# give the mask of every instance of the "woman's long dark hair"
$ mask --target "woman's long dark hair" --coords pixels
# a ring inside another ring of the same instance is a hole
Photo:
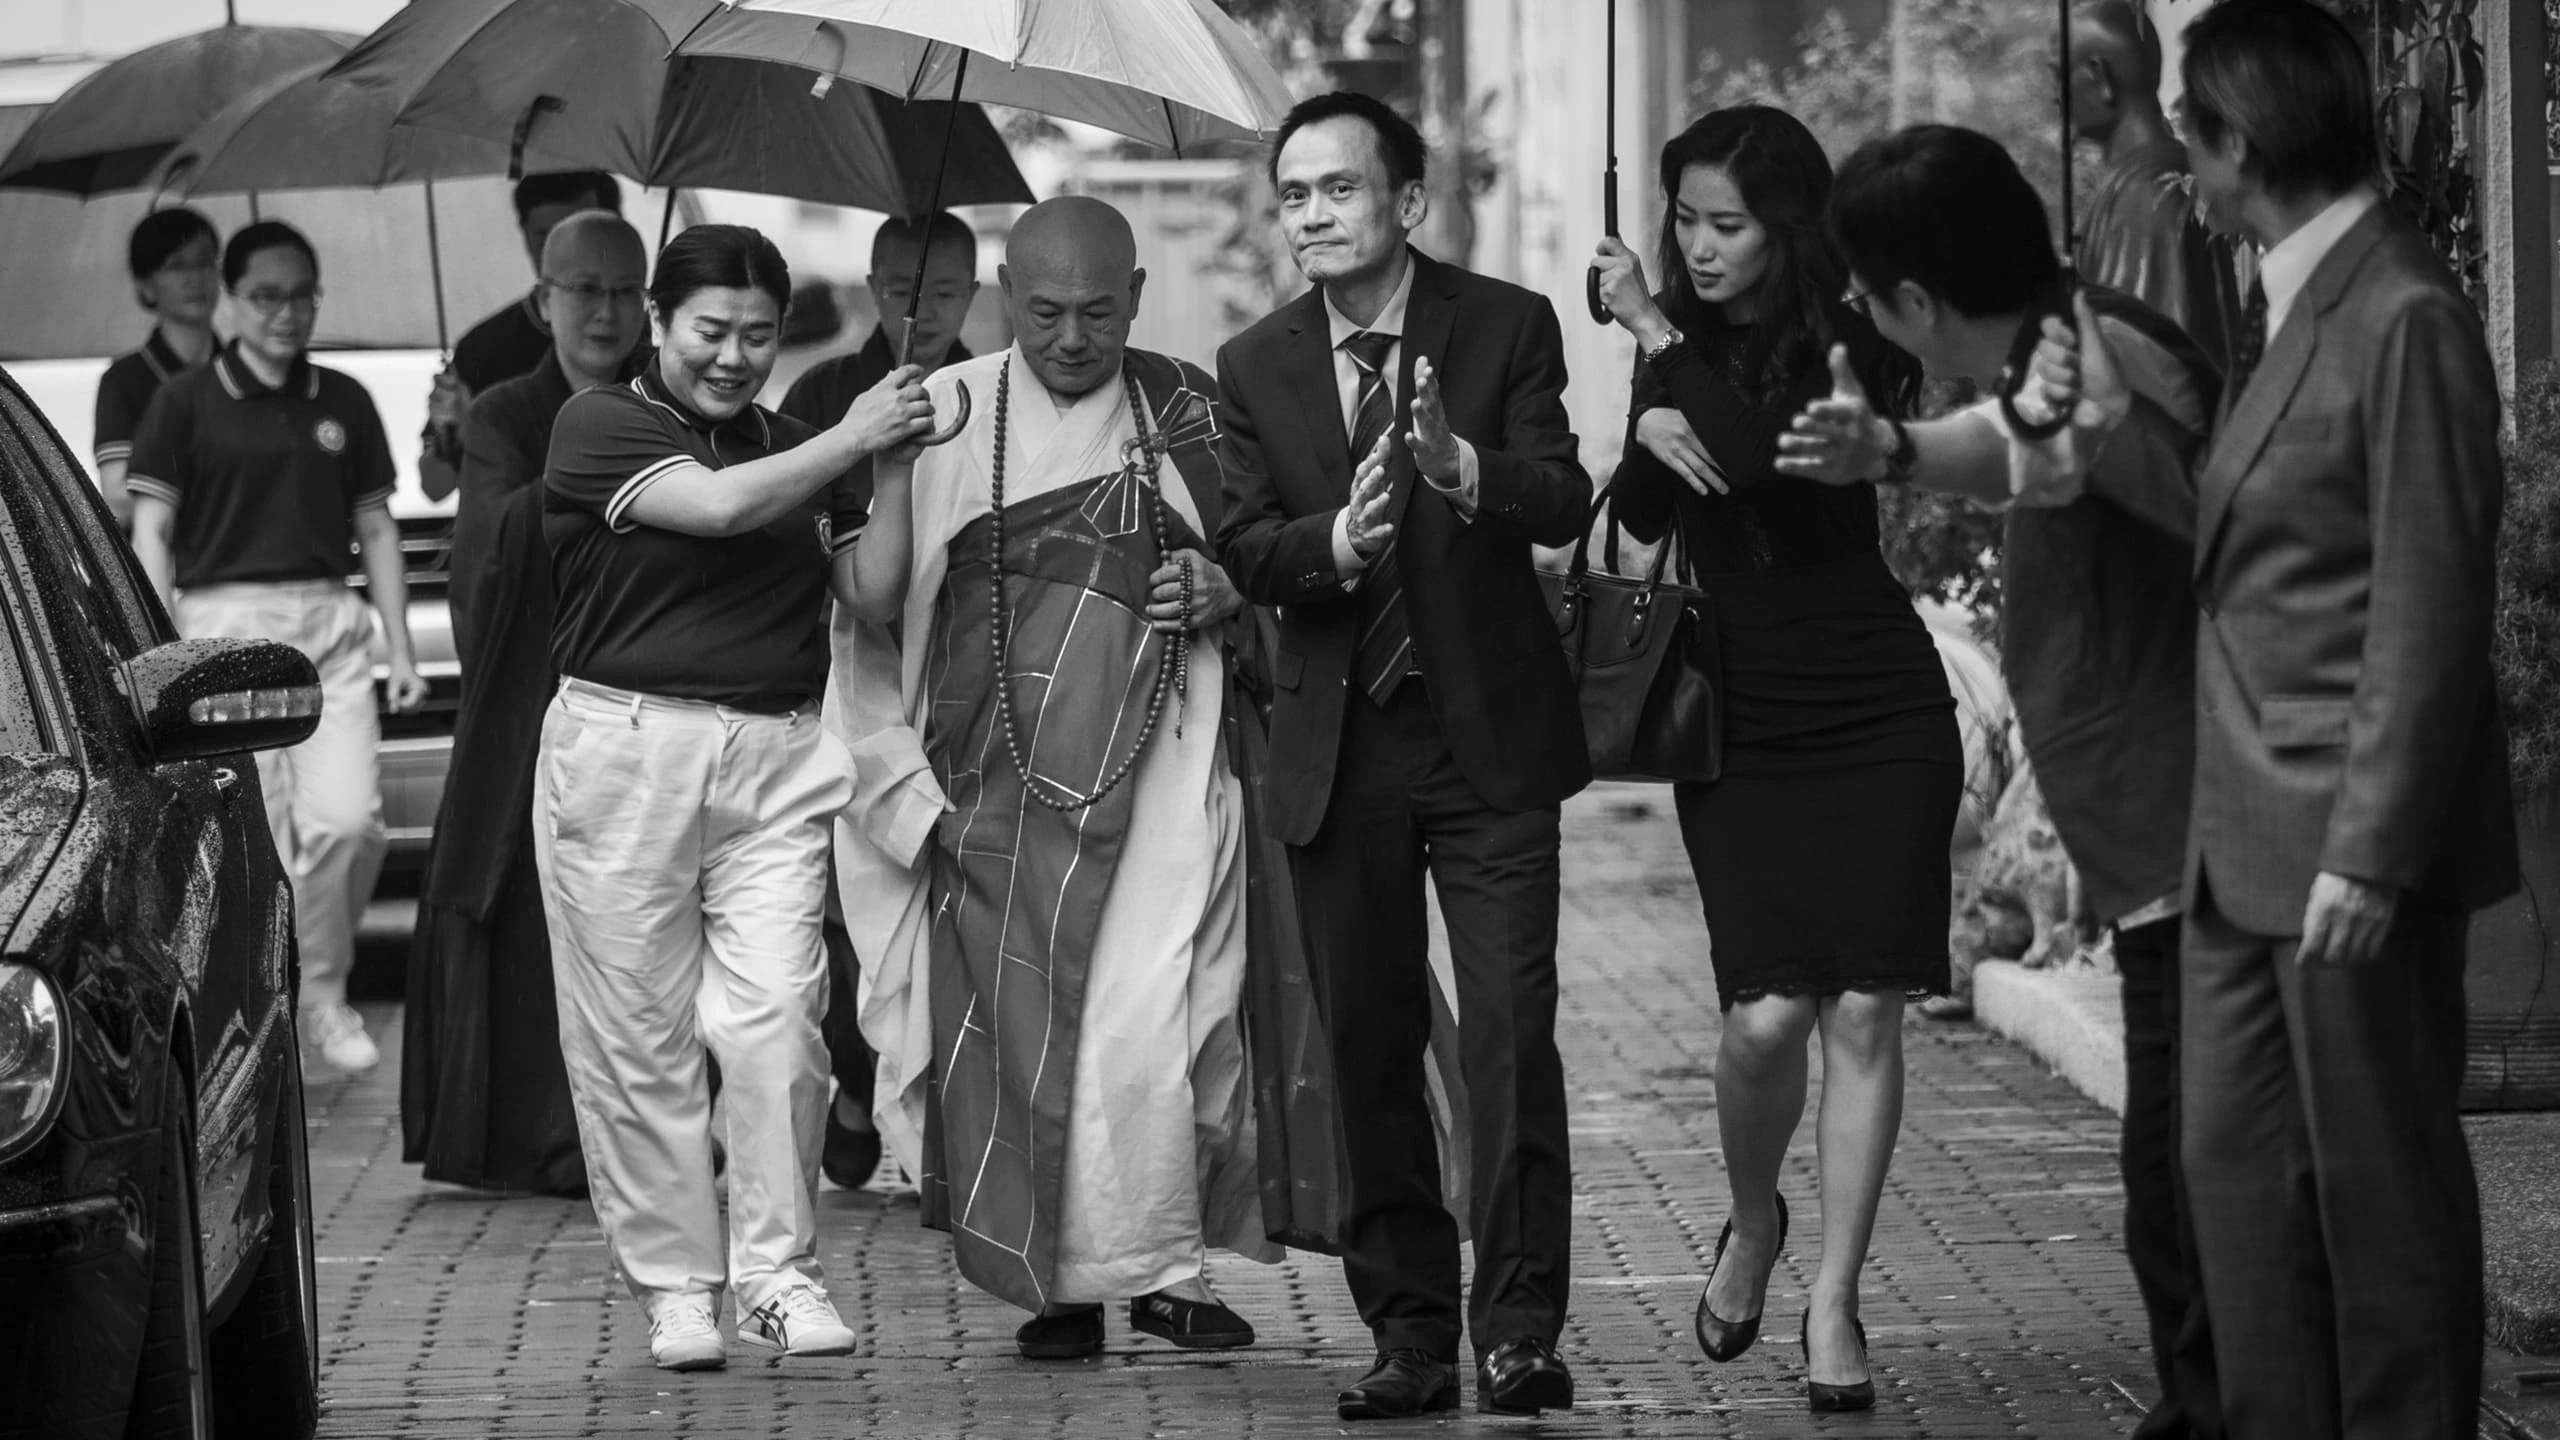
[[[1744,371],[1760,398],[1773,401],[1792,389],[1807,372],[1824,368],[1829,345],[1843,342],[1878,405],[1895,414],[1907,411],[1917,391],[1917,368],[1900,362],[1869,323],[1842,305],[1848,273],[1824,226],[1834,171],[1811,131],[1783,109],[1755,104],[1709,111],[1663,146],[1659,178],[1665,199],[1657,256],[1672,295],[1696,317],[1710,314],[1696,292],[1676,233],[1676,206],[1682,177],[1693,167],[1717,167],[1729,176],[1749,211],[1767,233],[1769,262],[1759,286],[1761,299],[1744,345]]]

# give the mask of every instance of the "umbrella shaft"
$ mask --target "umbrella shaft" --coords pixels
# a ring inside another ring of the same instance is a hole
[[[948,169],[951,147],[962,100],[962,89],[970,52],[963,47],[959,53],[940,154],[937,160],[926,210],[920,219],[916,266],[901,338],[900,357],[902,363],[912,363],[916,320],[925,286],[934,218],[940,213],[942,184]]]

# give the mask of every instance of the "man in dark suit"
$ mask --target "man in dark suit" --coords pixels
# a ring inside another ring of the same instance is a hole
[[[2184,1145],[2230,1434],[2241,1437],[2456,1437],[2474,1433],[2483,1344],[2477,1190],[2455,1107],[2464,1064],[2466,915],[2518,883],[2505,744],[2489,663],[2501,473],[2497,382],[2476,315],[2423,236],[2379,198],[2370,83],[2358,41],[2310,0],[2224,0],[2189,28],[2183,62],[2191,164],[2209,223],[2267,246],[2198,490],[2198,746],[2187,882]]]
[[[1267,825],[1290,846],[1318,996],[1336,1064],[1348,1190],[1340,1239],[1349,1283],[1380,1352],[1374,1370],[1339,1398],[1344,1419],[1399,1417],[1455,1407],[1461,1329],[1474,1335],[1480,1408],[1516,1413],[1571,1405],[1572,1380],[1555,1351],[1567,1301],[1572,1206],[1565,1097],[1554,1033],[1560,803],[1590,778],[1574,686],[1532,568],[1531,543],[1568,544],[1583,530],[1590,489],[1560,397],[1566,382],[1558,320],[1543,297],[1423,257],[1406,239],[1425,216],[1425,146],[1409,121],[1367,96],[1336,93],[1304,102],[1285,120],[1271,165],[1287,241],[1313,289],[1224,346],[1219,356],[1227,483],[1221,559],[1249,600],[1279,607]],[[1426,872],[1438,893],[1450,939],[1467,1110],[1476,1278],[1462,1327],[1458,1222],[1443,1205],[1423,1065],[1432,1017],[1424,893]]]

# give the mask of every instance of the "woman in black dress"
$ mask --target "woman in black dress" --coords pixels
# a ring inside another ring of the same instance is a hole
[[[1948,986],[1949,839],[1959,803],[1963,760],[1951,696],[1932,639],[1881,557],[1875,491],[1785,478],[1773,470],[1778,438],[1805,403],[1828,392],[1835,343],[1888,413],[1907,408],[1917,376],[1845,303],[1846,272],[1821,230],[1832,170],[1812,134],[1784,111],[1749,105],[1710,113],[1665,146],[1660,167],[1667,205],[1660,246],[1668,286],[1655,296],[1631,250],[1607,240],[1596,262],[1608,307],[1639,345],[1629,442],[1613,485],[1618,518],[1637,539],[1660,539],[1672,527],[1718,611],[1728,712],[1723,778],[1673,792],[1709,926],[1723,1021],[1716,1086],[1732,1213],[1697,1311],[1697,1336],[1711,1359],[1732,1360],[1751,1345],[1788,1220],[1777,1181],[1808,1090],[1807,1036],[1819,1031],[1825,1084],[1817,1123],[1823,1251],[1804,1322],[1809,1397],[1815,1409],[1862,1409],[1873,1403],[1857,1288],[1900,1118],[1903,1085],[1900,1031],[1904,997]]]

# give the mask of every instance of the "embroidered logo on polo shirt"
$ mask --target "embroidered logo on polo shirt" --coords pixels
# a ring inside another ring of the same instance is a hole
[[[347,433],[343,425],[332,417],[323,417],[315,425],[314,438],[323,451],[331,455],[336,455],[344,451],[347,443]]]

